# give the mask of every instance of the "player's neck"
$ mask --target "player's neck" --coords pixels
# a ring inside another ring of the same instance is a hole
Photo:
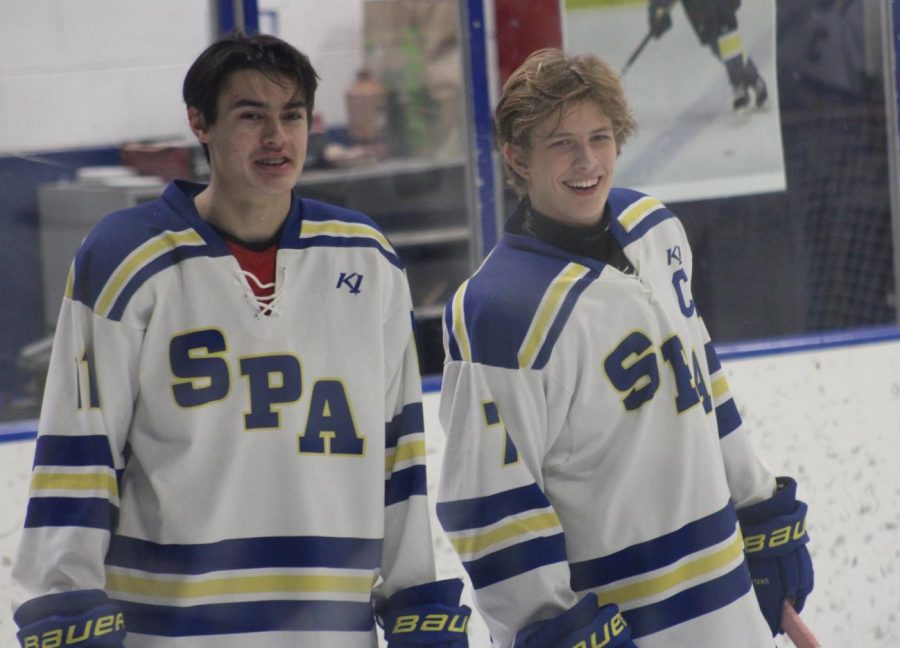
[[[291,194],[272,196],[250,196],[236,194],[215,186],[211,185],[194,197],[195,205],[201,217],[218,229],[241,241],[252,243],[270,240],[280,229],[289,211],[291,203]]]

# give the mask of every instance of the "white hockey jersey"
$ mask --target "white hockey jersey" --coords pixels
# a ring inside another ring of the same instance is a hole
[[[365,215],[295,197],[279,243],[274,311],[264,315],[222,238],[196,213],[192,198],[202,187],[176,181],[158,200],[107,216],[84,241],[73,264],[59,320],[40,422],[27,518],[14,568],[14,606],[47,594],[101,588],[124,609],[129,648],[148,646],[320,646],[356,648],[377,645],[372,603],[406,587],[434,580],[434,561],[425,492],[425,450],[419,377],[408,286],[401,262],[381,231]]]
[[[440,415],[447,438],[437,514],[475,585],[476,601],[498,646],[510,646],[517,631],[531,622],[551,618],[574,605],[586,592],[598,592],[601,604],[618,603],[640,648],[759,648],[772,645],[772,636],[760,612],[747,570],[735,508],[769,498],[775,490],[775,478],[753,453],[712,344],[690,293],[692,255],[681,222],[657,200],[630,190],[614,189],[609,199],[613,217],[610,229],[636,271],[629,275],[593,259],[576,256],[517,232],[514,223],[480,268],[457,292],[445,310],[445,364]]]

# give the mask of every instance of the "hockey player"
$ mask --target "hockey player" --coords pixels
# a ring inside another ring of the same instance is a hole
[[[476,273],[459,288],[445,310],[445,364],[439,416],[447,436],[437,515],[475,585],[475,599],[498,647],[638,646],[642,648],[760,648],[774,644],[785,598],[801,609],[813,583],[805,523],[806,506],[795,499],[796,482],[773,475],[754,454],[717,356],[691,294],[692,254],[680,220],[654,197],[612,186],[617,155],[635,126],[616,72],[591,54],[569,58],[558,50],[543,50],[532,54],[505,84],[495,113],[496,132],[509,175],[522,199],[506,224],[504,236]]]
[[[740,8],[741,0],[682,0],[682,4],[690,22],[701,44],[709,46],[715,56],[724,64],[733,93],[733,109],[740,112],[750,106],[752,90],[754,105],[758,108],[764,107],[768,99],[767,87],[751,58],[745,52],[737,21],[736,12]],[[648,0],[650,33],[658,39],[672,26],[671,11],[677,0]]]
[[[304,162],[318,76],[305,55],[275,37],[234,35],[208,46],[188,71],[183,87],[190,126],[207,153],[211,169],[208,186],[176,180],[158,200],[109,215],[87,237],[73,262],[59,319],[41,416],[26,521],[13,571],[15,616],[22,646],[239,647],[321,646],[351,648],[377,646],[376,621],[384,625],[388,645],[466,646],[467,608],[459,607],[460,580],[436,581],[427,505],[422,409],[408,285],[402,265],[387,239],[367,216],[296,196],[293,191]]]

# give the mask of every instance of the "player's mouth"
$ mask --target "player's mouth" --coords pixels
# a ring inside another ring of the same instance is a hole
[[[579,195],[589,195],[600,185],[600,178],[598,177],[589,179],[564,181],[563,184],[570,190]]]
[[[282,156],[277,157],[268,157],[256,160],[255,164],[269,170],[276,170],[283,169],[289,166],[291,162],[290,158]]]

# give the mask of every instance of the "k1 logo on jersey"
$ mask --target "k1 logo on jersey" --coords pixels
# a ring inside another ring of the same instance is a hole
[[[341,272],[339,276],[336,288],[346,287],[351,294],[359,294],[361,291],[361,286],[364,276],[358,273],[349,273]]]

